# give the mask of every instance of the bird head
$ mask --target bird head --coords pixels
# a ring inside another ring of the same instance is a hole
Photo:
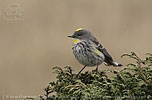
[[[91,32],[88,31],[82,28],[80,28],[74,31],[76,32],[72,33],[74,34],[69,36],[68,37],[81,40],[86,40],[91,36]]]

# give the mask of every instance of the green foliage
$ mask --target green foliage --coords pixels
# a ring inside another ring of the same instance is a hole
[[[59,67],[55,67],[53,68],[57,74],[56,79],[57,77],[57,80],[50,83],[46,89],[45,88],[45,92],[44,96],[40,96],[41,100],[152,100],[152,71],[150,68],[152,65],[152,54],[147,54],[147,58],[143,60],[137,56],[134,52],[131,52],[131,54],[126,54],[122,55],[122,57],[127,56],[135,60],[137,62],[135,63],[130,63],[124,68],[118,72],[119,71],[115,71],[109,70],[99,71],[98,73],[92,72],[88,72],[82,73],[77,77],[76,78],[76,74],[73,73],[73,71],[70,66],[69,68],[68,66],[63,69]],[[109,72],[113,74],[113,77],[109,77],[108,74]]]

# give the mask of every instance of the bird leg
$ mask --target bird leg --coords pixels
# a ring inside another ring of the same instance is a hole
[[[95,70],[97,73],[98,71],[98,64]]]
[[[98,64],[96,67],[96,72],[98,72]]]
[[[95,70],[92,70],[92,72],[96,72],[97,74],[98,70],[98,65],[97,65]]]
[[[86,64],[80,71],[77,75],[78,76],[83,70],[86,66]]]

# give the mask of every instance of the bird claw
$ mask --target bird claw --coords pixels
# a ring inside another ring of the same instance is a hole
[[[94,73],[98,73],[98,69],[97,68],[94,70],[91,71]]]

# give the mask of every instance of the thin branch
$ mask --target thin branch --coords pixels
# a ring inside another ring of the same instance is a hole
[[[137,67],[140,72],[140,75],[142,79],[143,79],[146,84],[150,84],[149,83],[142,70],[142,65],[141,67],[142,61],[135,53],[134,56],[135,56],[137,61],[138,67]]]

